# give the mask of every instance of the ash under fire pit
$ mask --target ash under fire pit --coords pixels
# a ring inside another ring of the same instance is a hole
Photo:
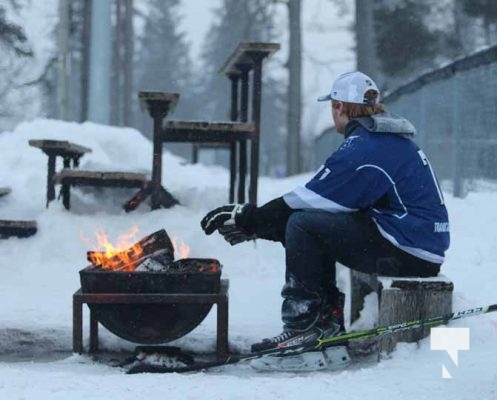
[[[74,352],[82,352],[82,335],[81,331],[82,317],[82,304],[87,303],[90,308],[91,318],[90,349],[96,351],[97,321],[119,337],[139,344],[162,344],[179,338],[187,334],[200,324],[210,311],[215,302],[218,306],[218,353],[227,354],[227,280],[220,280],[222,266],[216,259],[188,258],[172,261],[174,250],[165,231],[161,230],[137,242],[148,244],[137,251],[136,245],[126,251],[128,255],[135,255],[127,264],[122,262],[118,270],[106,269],[99,265],[91,265],[80,271],[81,289],[73,295],[74,309]],[[88,252],[89,259],[99,252]],[[158,243],[162,248],[150,244]],[[147,270],[152,265],[152,270]],[[156,266],[162,265],[162,269]]]

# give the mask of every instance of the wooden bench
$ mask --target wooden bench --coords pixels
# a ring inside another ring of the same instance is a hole
[[[384,326],[452,313],[452,302],[453,284],[448,278],[441,274],[436,277],[425,278],[387,277],[367,274],[351,270],[351,312],[350,319],[351,323],[357,319],[364,305],[364,297],[368,294],[374,292],[378,295],[378,326]],[[392,352],[397,342],[416,342],[429,335],[429,328],[420,328],[389,335],[380,339],[378,343],[378,351]]]
[[[193,142],[193,161],[198,160],[198,150],[204,147],[228,148],[230,152],[230,167],[229,202],[237,201],[242,203],[246,201],[247,149],[247,143],[250,142],[250,180],[248,192],[249,201],[257,204],[257,186],[259,171],[259,145],[261,110],[262,78],[262,61],[280,49],[280,45],[276,43],[264,43],[250,42],[239,44],[223,66],[220,71],[228,77],[231,83],[231,93],[230,124],[225,122],[219,123],[187,121],[171,121],[165,124],[161,136],[163,142]],[[235,197],[235,188],[238,175],[238,191]],[[251,117],[249,123],[249,109],[251,109]],[[218,128],[223,125],[222,131]],[[250,82],[252,91],[249,90]]]
[[[37,231],[37,225],[36,221],[30,221],[32,220],[24,221],[20,221],[0,220],[0,238],[3,239],[11,237],[16,237],[23,238],[28,237],[34,235]]]
[[[11,194],[11,188],[9,187],[0,187],[0,197],[2,197],[9,194],[10,192]]]
[[[141,173],[119,172],[87,171],[68,169],[63,169],[61,172],[54,175],[54,183],[62,185],[61,193],[64,207],[70,210],[70,186],[76,186],[110,187],[135,188],[144,188],[147,182],[145,175]]]

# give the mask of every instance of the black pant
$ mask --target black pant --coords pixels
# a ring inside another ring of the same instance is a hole
[[[335,263],[338,262],[352,269],[367,273],[389,276],[410,276],[419,277],[436,276],[440,270],[440,265],[429,262],[413,256],[397,248],[381,236],[375,224],[367,214],[359,212],[349,213],[331,213],[323,211],[306,210],[294,212],[288,220],[286,227],[286,282],[282,291],[283,298],[282,317],[286,329],[304,330],[313,325],[318,318],[320,311],[323,307],[336,301],[338,294]]]

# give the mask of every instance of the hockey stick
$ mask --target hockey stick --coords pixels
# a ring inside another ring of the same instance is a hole
[[[474,308],[434,317],[406,322],[392,325],[354,332],[346,333],[342,335],[324,339],[319,339],[317,344],[314,349],[315,350],[324,347],[342,344],[350,340],[373,338],[408,330],[417,328],[430,327],[445,324],[453,320],[474,316],[497,311],[497,304],[487,306]]]
[[[418,328],[431,327],[445,324],[453,320],[484,314],[497,311],[497,304],[487,306],[474,308],[434,317],[399,323],[387,326],[347,333],[332,337],[318,340],[315,344],[304,346],[297,346],[289,348],[282,348],[272,349],[264,352],[241,355],[236,355],[230,356],[223,360],[217,360],[209,362],[203,362],[195,363],[181,367],[169,367],[150,365],[138,365],[133,367],[126,372],[132,374],[148,372],[151,373],[184,372],[197,371],[215,367],[222,366],[255,359],[268,355],[294,355],[303,353],[309,351],[315,351],[332,346],[346,345],[351,340],[369,339]]]

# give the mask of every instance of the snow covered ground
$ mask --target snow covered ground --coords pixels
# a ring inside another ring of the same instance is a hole
[[[202,373],[157,375],[125,375],[121,369],[95,362],[88,356],[72,355],[72,294],[80,287],[78,271],[86,266],[87,245],[80,237],[94,238],[96,229],[104,228],[112,239],[136,226],[140,229],[138,238],[162,228],[191,247],[190,256],[218,258],[224,266],[223,275],[230,279],[230,341],[233,348],[247,352],[251,342],[280,333],[280,291],[284,274],[284,252],[279,244],[261,241],[230,247],[219,235],[205,236],[198,222],[208,210],[227,201],[228,172],[220,167],[192,166],[164,151],[163,183],[183,204],[172,209],[151,211],[145,204],[130,214],[123,213],[119,207],[134,191],[110,189],[100,192],[72,190],[72,212],[67,212],[58,200],[45,209],[45,187],[47,157],[39,150],[28,146],[28,139],[64,139],[89,147],[94,151],[82,158],[81,168],[150,172],[152,146],[136,130],[46,120],[20,124],[14,131],[0,134],[0,186],[12,186],[12,193],[0,199],[0,219],[37,219],[39,232],[29,239],[0,240],[0,399],[150,399],[157,398],[180,399],[364,399],[372,400],[390,398],[417,399],[497,399],[497,314],[492,314],[456,321],[450,326],[471,328],[470,350],[459,352],[459,367],[454,369],[454,379],[441,379],[441,363],[447,360],[443,352],[430,350],[429,338],[417,344],[401,344],[391,356],[377,364],[354,368],[341,372],[320,372],[299,375],[286,373],[258,374],[245,365],[228,366]],[[446,194],[452,229],[452,245],[442,270],[455,283],[454,310],[496,303],[497,261],[496,211],[497,193],[471,193],[464,201]],[[186,349],[212,351],[215,347],[215,314],[213,311],[196,330],[174,343]],[[308,178],[310,174],[279,180],[260,178],[260,203],[284,193]],[[134,346],[101,329],[101,347],[112,350],[131,350]],[[340,285],[347,286],[345,269],[339,275]]]

